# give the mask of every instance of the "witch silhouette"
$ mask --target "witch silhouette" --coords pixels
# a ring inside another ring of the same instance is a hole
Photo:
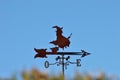
[[[58,46],[58,47],[63,49],[64,51],[64,48],[69,47],[70,43],[70,40],[69,40],[72,34],[71,32],[70,36],[66,37],[62,35],[63,31],[62,32],[63,27],[55,26],[52,27],[55,28],[56,28],[56,38],[57,36],[56,40],[50,42],[50,43],[56,45],[54,46]]]

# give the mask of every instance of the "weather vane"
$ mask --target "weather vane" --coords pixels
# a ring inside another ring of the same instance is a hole
[[[65,50],[63,49],[69,47],[70,43],[70,40],[72,33],[67,37],[66,37],[62,35],[63,31],[62,32],[63,27],[55,26],[52,27],[55,28],[56,28],[56,38],[57,36],[56,40],[49,42],[54,45],[56,46],[52,48],[50,48],[51,52],[48,52],[47,49],[38,49],[34,48],[34,50],[37,54],[33,57],[36,58],[47,58],[47,55],[59,55],[55,58],[56,60],[56,62],[50,64],[48,61],[45,61],[45,65],[44,63],[45,68],[47,68],[51,65],[58,65],[56,66],[62,65],[62,73],[64,77],[64,69],[67,69],[67,66],[70,64],[76,64],[78,68],[79,67],[82,65],[80,63],[81,59],[76,59],[76,62],[71,62],[70,59],[70,55],[80,55],[81,57],[81,58],[86,56],[91,54],[83,50],[80,51],[82,52],[58,52],[59,48],[63,48],[61,49]],[[64,55],[69,55],[66,57],[64,57]]]

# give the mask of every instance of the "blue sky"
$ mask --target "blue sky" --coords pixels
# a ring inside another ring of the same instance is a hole
[[[39,48],[48,48],[48,52],[50,47],[53,47],[53,45],[49,44],[50,41],[55,40],[56,36],[55,35],[55,29],[52,29],[52,26],[57,25],[63,27],[63,31],[64,31],[63,35],[67,36],[71,33],[73,34],[70,40],[71,40],[71,44],[69,48],[68,48],[63,51],[81,51],[79,50],[84,49],[87,51],[92,53],[92,55],[82,59],[82,67],[78,68],[74,65],[69,66],[67,70],[66,71],[66,75],[73,75],[74,71],[74,70],[78,70],[81,72],[87,71],[92,73],[93,74],[97,71],[101,70],[104,71],[109,74],[114,74],[120,76],[119,67],[120,69],[120,62],[119,64],[120,58],[120,4],[119,6],[120,2],[119,0],[83,0],[85,1],[79,0],[58,0],[60,1],[54,0],[0,0],[0,76],[5,77],[5,76],[9,76],[14,72],[21,72],[21,70],[26,69],[30,70],[29,69],[33,67],[36,67],[43,71],[47,71],[57,73],[61,71],[61,67],[52,66],[48,69],[44,69],[44,61],[49,59],[50,63],[56,61],[54,60],[55,56],[50,57],[50,55],[48,59],[35,59],[32,57],[36,54],[35,53],[33,49],[34,47]],[[74,56],[71,60],[75,61],[76,58],[80,58]]]

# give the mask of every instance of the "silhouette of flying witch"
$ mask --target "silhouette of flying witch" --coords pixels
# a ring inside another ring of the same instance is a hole
[[[56,54],[58,53],[56,52],[60,49],[58,48],[62,48],[64,51],[64,47],[65,48],[69,47],[70,43],[70,40],[69,40],[72,34],[69,34],[71,35],[67,37],[67,38],[62,35],[63,31],[62,32],[63,27],[61,27],[61,28],[57,26],[53,26],[53,28],[56,28],[56,38],[57,36],[56,40],[55,40],[49,43],[56,45],[54,46],[58,46],[57,47],[49,48],[51,49],[51,53]],[[48,49],[38,49],[34,48],[34,51],[38,53],[33,57],[36,58],[38,57],[43,58],[47,58],[46,54],[49,52],[45,51]]]
[[[57,26],[53,26],[53,28],[56,28],[56,36],[57,36],[56,40],[50,42],[50,43],[56,45],[54,46],[58,46],[58,47],[63,49],[64,51],[64,48],[69,47],[70,44],[70,40],[69,40],[72,34],[73,33],[69,34],[71,35],[67,37],[67,38],[61,34],[64,32],[62,31],[63,27],[61,27],[61,28]]]

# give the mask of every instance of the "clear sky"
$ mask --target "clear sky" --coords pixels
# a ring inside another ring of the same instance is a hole
[[[63,51],[81,51],[79,50],[84,49],[87,51],[92,53],[92,55],[82,59],[82,67],[78,68],[74,65],[70,65],[66,71],[66,75],[73,75],[74,71],[74,70],[78,70],[81,72],[87,71],[92,73],[93,74],[97,71],[101,70],[104,71],[109,74],[114,74],[120,76],[120,62],[119,64],[120,58],[120,0],[0,0],[0,76],[4,77],[6,76],[10,76],[12,72],[19,72],[24,69],[28,70],[33,67],[37,67],[38,69],[56,73],[61,71],[61,67],[52,66],[51,65],[49,69],[44,69],[44,61],[49,59],[50,63],[56,61],[54,60],[55,56],[50,57],[50,56],[46,59],[35,59],[33,58],[35,54],[34,50],[33,49],[34,47],[39,48],[48,48],[48,52],[50,47],[55,47],[51,44],[49,44],[49,42],[56,39],[55,33],[55,29],[52,29],[52,26],[57,25],[63,27],[63,31],[64,31],[63,35],[68,36],[69,36],[71,32],[73,34],[70,40],[71,40],[71,44],[69,48],[68,48]],[[74,56],[71,60],[74,62],[76,58],[80,58]]]

